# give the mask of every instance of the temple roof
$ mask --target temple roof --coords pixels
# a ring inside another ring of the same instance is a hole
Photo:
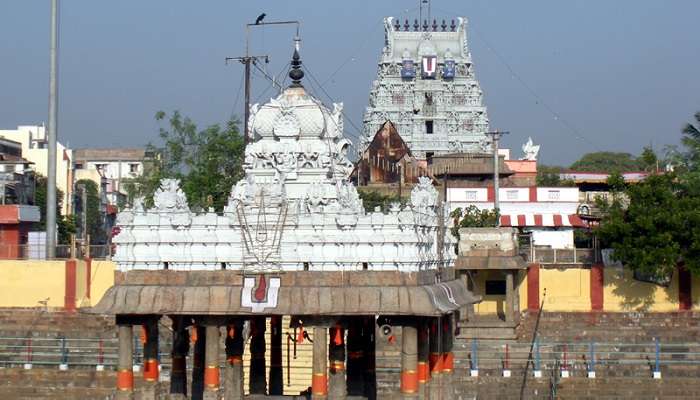
[[[400,315],[440,316],[481,300],[469,292],[461,280],[453,280],[448,282],[419,286],[352,286],[348,287],[328,286],[281,286],[277,294],[276,307],[255,310],[242,304],[242,286],[230,286],[217,285],[195,286],[128,285],[115,285],[108,290],[97,305],[87,312],[97,314],[137,314],[202,315]]]

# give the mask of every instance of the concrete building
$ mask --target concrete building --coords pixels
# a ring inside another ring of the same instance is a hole
[[[34,164],[35,172],[44,176],[48,175],[48,146],[45,126],[41,125],[24,125],[10,130],[0,130],[0,136],[21,144],[22,156]],[[61,212],[64,216],[72,213],[72,185],[73,181],[72,170],[72,151],[59,142],[57,143],[56,180],[57,189],[63,192]]]
[[[127,194],[123,187],[124,180],[137,177],[143,174],[145,154],[145,150],[141,148],[88,148],[84,149],[75,149],[74,154],[75,180],[88,179],[93,180],[99,187],[104,188],[107,204],[114,206],[125,200]]]
[[[519,227],[524,233],[532,233],[532,241],[535,246],[547,246],[555,249],[574,248],[574,229],[579,228],[587,228],[587,224],[578,216],[579,202],[579,190],[575,187],[507,187],[499,189],[499,203],[501,226]],[[493,210],[495,195],[493,186],[486,188],[447,188],[447,199],[451,210],[473,206],[483,210]]]

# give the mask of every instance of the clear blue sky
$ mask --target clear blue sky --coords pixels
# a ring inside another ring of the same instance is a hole
[[[530,136],[542,146],[541,161],[550,164],[568,164],[586,152],[598,150],[638,152],[651,142],[656,148],[679,142],[680,128],[700,107],[700,34],[698,28],[700,1],[562,0],[520,1],[473,0],[449,1],[433,0],[433,15],[439,18],[463,15],[470,19],[470,43],[478,77],[483,88],[493,128],[511,131],[504,143],[520,155],[520,145]],[[268,20],[302,20],[302,60],[319,81],[325,81],[342,66],[325,87],[334,100],[345,102],[347,116],[359,127],[383,41],[381,20],[385,15],[416,17],[418,1],[230,1],[122,0],[118,1],[66,0],[61,2],[60,101],[59,139],[75,148],[93,146],[139,146],[155,140],[158,127],[153,118],[156,110],[179,110],[202,125],[219,123],[242,113],[241,64],[224,65],[224,58],[244,53],[244,24],[266,11]],[[0,4],[0,129],[47,120],[49,0],[3,0]],[[292,30],[288,28],[266,28],[253,34],[251,52],[270,54],[269,73],[278,73],[290,59]],[[265,102],[273,93],[265,79],[254,78],[254,99]],[[510,73],[503,59],[528,87]],[[355,135],[353,126],[346,120],[346,130]],[[556,121],[547,106],[564,119]],[[578,140],[567,124],[585,138]],[[530,89],[545,103],[536,100]]]

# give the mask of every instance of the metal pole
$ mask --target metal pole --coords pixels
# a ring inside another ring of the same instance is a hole
[[[499,142],[499,134],[497,131],[493,136],[494,168],[494,210],[497,216],[496,221],[496,227],[500,227],[500,217],[498,216],[500,207],[499,204],[499,158],[498,154]]]
[[[249,116],[250,110],[250,88],[251,84],[250,77],[250,71],[251,57],[246,56],[244,59],[245,69],[245,82],[244,121],[244,144],[247,145],[249,140],[248,131]]]
[[[47,252],[47,259],[55,258],[56,244],[56,184],[57,134],[57,61],[58,56],[57,52],[58,40],[58,0],[51,0],[51,25],[50,48],[50,71],[49,94],[49,107],[48,130],[47,136],[48,142],[48,158],[47,163],[48,171],[47,175],[46,216]]]

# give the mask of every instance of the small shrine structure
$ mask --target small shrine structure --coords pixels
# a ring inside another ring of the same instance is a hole
[[[119,362],[116,394],[117,398],[159,398],[159,330],[162,316],[172,320],[172,336],[169,398],[243,399],[243,346],[250,347],[249,394],[265,396],[282,395],[283,370],[281,365],[282,331],[300,327],[313,333],[313,375],[308,377],[312,399],[359,397],[370,398],[417,398],[431,390],[445,390],[453,365],[452,346],[455,329],[455,313],[477,300],[470,294],[462,280],[454,279],[455,241],[446,227],[448,214],[429,178],[419,178],[407,204],[393,204],[388,212],[366,212],[356,189],[348,180],[353,167],[346,154],[350,143],[343,135],[342,103],[328,108],[304,90],[300,56],[296,50],[292,60],[291,85],[269,103],[251,106],[249,143],[245,150],[245,177],[233,187],[224,212],[193,213],[177,179],[164,179],[153,196],[153,208],[146,208],[142,199],[117,215],[120,232],[115,238],[117,271],[115,283],[90,312],[115,315],[119,339]],[[133,364],[133,329],[137,325],[142,326],[144,387],[134,387]],[[265,354],[267,318],[272,330],[269,359]],[[282,326],[282,316],[290,317],[290,326]],[[396,347],[395,352],[381,350],[386,346]],[[187,357],[192,365],[190,378]]]

